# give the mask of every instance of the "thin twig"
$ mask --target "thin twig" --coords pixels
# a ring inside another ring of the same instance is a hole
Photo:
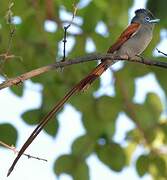
[[[70,24],[80,28],[80,25],[77,23],[72,21],[66,20],[61,20],[60,22],[63,24],[67,23],[65,24],[70,23],[72,23]]]
[[[6,55],[8,55],[11,48],[12,42],[12,40],[14,36],[14,34],[16,30],[15,25],[14,28],[13,27],[12,29],[10,25],[10,29],[9,37],[8,44],[6,52]]]
[[[167,54],[163,52],[156,48],[157,52],[164,55],[165,56],[167,56]]]
[[[0,54],[0,57],[3,63],[2,64],[3,66],[3,64],[6,60],[16,58],[16,57],[20,59],[22,59],[18,56],[16,56],[12,54],[10,54],[11,47],[12,45],[12,41],[16,30],[16,26],[13,23],[13,14],[14,14],[12,10],[13,6],[14,6],[14,2],[12,1],[10,1],[8,7],[8,9],[5,16],[6,22],[9,26],[10,31],[9,33],[8,42],[7,46],[6,51],[5,53]],[[2,69],[2,67],[1,65],[0,69]]]
[[[20,56],[17,56],[13,54],[9,54],[3,53],[4,54],[0,54],[0,58],[1,57],[6,60],[11,60],[9,59],[17,58],[22,61],[24,59]]]
[[[64,32],[63,45],[63,60],[61,61],[65,61],[66,57],[66,49],[67,35],[67,31],[68,29],[72,24],[77,11],[77,8],[74,4],[73,6],[73,12],[72,19],[71,20],[67,26],[64,26]]]
[[[14,2],[11,0],[10,0],[8,6],[8,8],[5,15],[6,22],[7,24],[11,24],[12,23],[13,15],[14,14],[12,10],[12,9],[14,6]]]
[[[76,64],[90,62],[88,61],[93,61],[103,59],[117,60],[128,61],[134,63],[139,63],[144,64],[150,66],[154,66],[163,68],[167,68],[167,63],[149,59],[141,59],[143,60],[135,59],[126,59],[119,56],[116,56],[112,54],[101,54],[97,53],[95,54],[91,54],[81,57],[70,59],[67,61],[63,62],[59,62],[38,68],[23,74],[18,76],[14,78],[9,79],[0,84],[0,90],[4,89],[4,88],[19,84],[19,83],[31,78],[47,72],[53,70]]]
[[[6,148],[12,150],[14,153],[15,155],[17,153],[18,155],[19,152],[13,145],[11,146],[1,141],[0,140],[0,144]],[[23,155],[27,157],[29,160],[31,158],[44,161],[47,162],[47,160],[45,159],[34,156],[33,156],[29,154],[23,153]]]
[[[16,28],[14,24],[13,23],[13,14],[14,14],[12,10],[13,6],[14,6],[14,2],[13,1],[9,2],[9,4],[8,9],[5,16],[7,23],[8,24],[9,24],[10,31],[9,36],[8,42],[7,49],[5,54],[8,55],[11,48],[12,42],[13,37],[16,30]],[[13,26],[15,27],[12,27]]]

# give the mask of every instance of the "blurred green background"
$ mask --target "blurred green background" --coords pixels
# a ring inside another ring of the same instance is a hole
[[[166,153],[162,153],[161,148],[166,147],[167,131],[166,106],[165,108],[166,96],[162,102],[157,93],[149,92],[143,103],[136,103],[134,100],[136,89],[135,83],[136,79],[151,73],[155,75],[157,81],[165,94],[167,95],[166,69],[148,67],[143,65],[124,63],[118,70],[111,72],[113,79],[112,85],[116,93],[112,96],[108,95],[93,95],[100,87],[100,80],[96,81],[85,93],[77,95],[71,98],[70,102],[72,106],[82,113],[82,121],[87,134],[77,138],[73,143],[71,154],[61,156],[55,161],[54,170],[57,175],[65,172],[69,174],[75,179],[89,179],[89,169],[86,163],[86,159],[93,153],[97,154],[99,160],[113,170],[119,172],[125,167],[131,165],[131,158],[136,148],[141,145],[146,149],[146,153],[142,154],[136,161],[136,170],[139,176],[144,176],[147,172],[155,179],[167,179],[167,160]],[[0,1],[0,54],[8,53],[16,56],[11,59],[6,59],[0,56],[0,76],[7,78],[11,78],[36,68],[53,63],[62,57],[62,53],[63,27],[68,24],[71,19],[73,10],[73,1],[69,0],[29,0],[25,1],[19,0],[12,5],[12,1]],[[90,42],[94,44],[94,51],[104,53],[116,39],[129,22],[129,10],[133,4],[133,0],[92,0],[84,6],[78,0],[74,2],[78,5],[77,14],[72,25],[67,33],[68,39],[67,45],[69,58],[86,55],[89,51]],[[92,68],[96,66],[97,62],[91,62],[85,64],[72,66],[64,69],[63,72],[59,71],[54,71],[32,78],[32,82],[42,84],[43,88],[42,93],[42,102],[40,108],[27,111],[22,116],[23,121],[30,125],[38,124],[39,121],[51,108],[70,88],[87,74]],[[162,0],[156,1],[152,0],[148,0],[146,5],[152,12],[155,16],[161,19],[160,23],[156,26],[153,40],[142,56],[161,61],[166,61],[165,56],[153,57],[153,51],[161,41],[160,32],[165,32],[167,25],[167,12],[166,14],[167,0]],[[126,147],[114,141],[115,127],[118,116],[121,112],[125,112],[132,122],[135,123],[135,127],[126,134]],[[17,138],[17,130],[11,124],[0,124],[0,140],[10,144],[16,144]],[[53,121],[48,124],[44,129],[51,137],[56,137],[59,126],[56,115]],[[23,94],[24,84],[12,87],[11,90],[20,98]],[[47,22],[55,23],[55,31],[50,32],[44,25]],[[105,29],[106,33],[100,33],[97,29],[98,24],[102,24]],[[69,12],[69,19],[65,20],[61,12]],[[10,22],[11,18],[15,20],[15,24]],[[10,34],[14,31],[13,36]]]

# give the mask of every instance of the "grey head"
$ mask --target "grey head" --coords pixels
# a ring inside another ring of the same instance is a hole
[[[160,20],[161,19],[156,19],[152,13],[147,9],[139,9],[135,11],[135,16],[132,20],[131,23],[136,23],[153,25],[159,22]]]

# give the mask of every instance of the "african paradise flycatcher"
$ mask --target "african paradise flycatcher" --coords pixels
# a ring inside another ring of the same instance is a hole
[[[146,48],[150,42],[152,38],[153,31],[155,23],[159,22],[159,19],[155,19],[153,15],[149,10],[143,9],[139,9],[135,11],[135,15],[131,21],[130,25],[124,30],[116,42],[108,49],[107,53],[112,53],[121,57],[133,58],[134,57],[141,54]],[[52,109],[41,121],[38,125],[24,144],[18,154],[8,172],[7,176],[9,176],[16,164],[19,159],[24,152],[43,128],[54,115],[57,111],[59,111],[68,99],[73,95],[78,92],[88,88],[92,82],[96,80],[102,73],[118,60],[102,60],[100,64],[94,69],[84,78],[78,83],[69,91],[67,93]]]

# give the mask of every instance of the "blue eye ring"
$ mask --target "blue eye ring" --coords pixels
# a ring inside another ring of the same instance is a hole
[[[148,22],[150,21],[150,17],[148,16],[144,18],[146,19],[145,20]]]

